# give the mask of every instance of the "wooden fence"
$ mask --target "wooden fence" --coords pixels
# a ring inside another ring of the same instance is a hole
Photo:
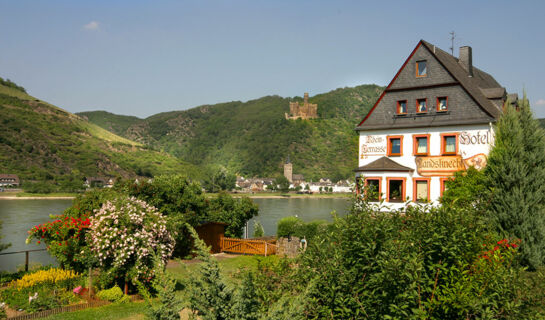
[[[267,256],[276,254],[277,250],[277,246],[273,243],[262,240],[242,239],[221,237],[221,252],[238,253],[245,254],[262,255]]]
[[[34,250],[28,250],[12,252],[8,252],[0,253],[0,255],[18,254],[25,253],[25,271],[28,271],[29,269],[29,253],[32,252],[46,251],[46,249],[36,249]]]
[[[48,310],[43,311],[29,314],[21,315],[13,317],[8,318],[8,320],[18,320],[37,319],[47,317],[49,316],[66,312],[71,312],[85,309],[89,308],[103,306],[111,303],[107,301],[95,301],[90,303],[86,303],[69,306]]]

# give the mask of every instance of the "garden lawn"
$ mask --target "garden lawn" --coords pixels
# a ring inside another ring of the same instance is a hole
[[[44,318],[44,320],[93,320],[97,319],[104,320],[136,320],[145,319],[146,303],[142,302],[130,302],[132,303],[120,304],[112,304],[100,307],[59,314]]]

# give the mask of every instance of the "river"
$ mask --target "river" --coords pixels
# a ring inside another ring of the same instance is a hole
[[[26,246],[25,242],[27,231],[37,224],[48,222],[50,214],[59,214],[71,205],[72,200],[0,200],[0,219],[3,223],[0,233],[3,237],[0,241],[4,243],[11,243],[11,247],[2,252],[11,252],[46,248],[43,244],[39,245],[34,242]],[[296,215],[304,221],[321,220],[332,221],[331,211],[336,211],[341,217],[346,214],[349,204],[348,199],[336,199],[326,198],[322,199],[312,198],[295,198],[277,199],[255,198],[253,201],[259,205],[259,215],[250,220],[248,224],[250,237],[253,233],[254,221],[258,221],[263,225],[266,236],[276,234],[277,221],[283,217]],[[26,255],[22,254],[0,255],[0,271],[8,270],[13,271],[24,265]],[[30,252],[30,264],[56,264],[55,260],[46,252]]]

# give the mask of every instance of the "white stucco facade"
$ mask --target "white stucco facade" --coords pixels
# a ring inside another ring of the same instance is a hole
[[[405,128],[382,130],[365,130],[359,131],[359,151],[358,158],[359,168],[365,168],[356,172],[356,178],[378,180],[381,199],[385,199],[385,206],[390,209],[397,209],[405,206],[403,201],[390,201],[388,194],[390,180],[403,180],[403,198],[414,202],[416,194],[415,185],[418,180],[422,184],[428,182],[428,195],[427,200],[433,204],[437,204],[439,199],[442,194],[444,181],[453,175],[455,171],[473,166],[479,169],[486,165],[486,160],[492,146],[494,134],[492,124],[485,124],[419,128]],[[386,170],[371,169],[364,167],[384,157],[388,158],[401,166],[407,167],[407,170],[390,171]],[[418,154],[415,144],[415,137],[427,137],[427,154]],[[456,153],[445,153],[445,136],[456,136]],[[390,138],[401,140],[401,154],[392,154],[388,146]]]

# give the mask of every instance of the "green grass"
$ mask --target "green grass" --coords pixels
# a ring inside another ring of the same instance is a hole
[[[100,319],[100,320],[145,319],[146,304],[143,302],[132,302],[125,304],[113,304],[101,307],[82,310],[78,311],[59,314],[48,317],[43,319],[50,320],[91,320]]]

